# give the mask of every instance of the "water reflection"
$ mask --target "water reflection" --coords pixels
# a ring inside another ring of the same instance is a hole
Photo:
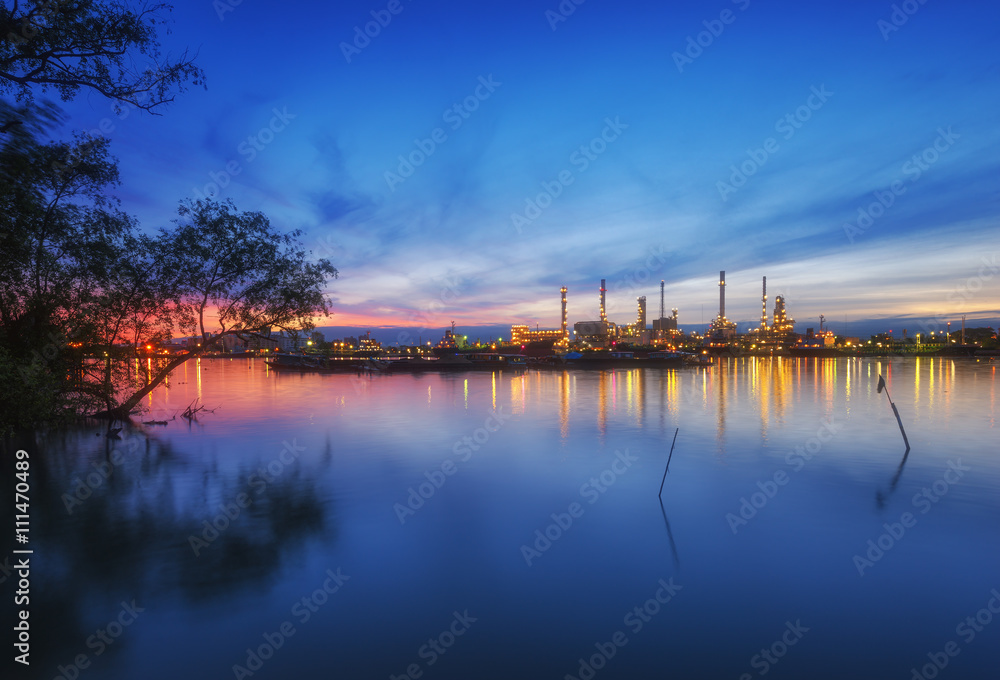
[[[724,457],[725,451],[726,411],[727,405],[727,392],[729,381],[725,378],[716,380],[717,389],[715,398],[716,404],[716,431],[717,453],[720,457]],[[731,374],[735,380],[736,371],[734,370]]]
[[[990,377],[991,377],[989,390],[990,392],[990,417],[989,422],[992,429],[996,424],[994,415],[996,411],[995,395],[996,389],[996,367],[994,364],[991,368]]]
[[[927,358],[893,365],[893,393],[920,452],[908,461],[882,395],[875,394],[879,360],[721,358],[708,369],[389,376],[291,376],[260,371],[260,362],[207,362],[203,396],[210,407],[224,406],[190,431],[179,422],[112,443],[95,427],[22,443],[38,455],[33,545],[46,560],[37,564],[38,677],[51,680],[119,610],[120,602],[134,600],[151,613],[80,678],[224,677],[248,646],[288,615],[290,602],[317,587],[313,576],[343,560],[351,586],[273,659],[257,677],[398,677],[417,657],[417,645],[438,633],[456,606],[482,617],[484,627],[462,638],[427,678],[516,677],[522,660],[509,649],[533,649],[546,677],[564,677],[583,652],[620,625],[622,612],[648,598],[644,585],[680,568],[679,542],[685,542],[685,589],[607,669],[607,677],[637,677],[668,662],[702,677],[738,677],[751,651],[773,639],[768,631],[790,616],[818,621],[811,654],[827,659],[842,658],[844,636],[861,640],[852,677],[896,677],[921,658],[945,625],[967,615],[996,576],[982,550],[995,534],[997,462],[982,442],[992,439],[995,370],[989,365],[957,364]],[[886,522],[872,505],[903,511],[911,493],[938,478],[949,456],[975,463],[976,474],[935,506],[934,515],[860,579],[850,560]],[[630,449],[639,458],[532,567],[527,566],[518,547],[578,497],[579,484],[606,469],[613,451]],[[277,452],[259,453],[262,442],[298,438],[316,450],[288,467],[195,558],[191,542],[241,492]],[[454,442],[475,432],[492,407],[516,413],[402,524],[393,507],[452,457]],[[806,442],[831,412],[839,416],[853,406],[857,412],[800,473],[783,457],[789,448]],[[792,480],[735,535],[723,518],[782,469]],[[669,457],[671,431],[680,426],[677,459],[656,519],[650,497]],[[64,499],[103,462],[114,465],[70,514]],[[197,396],[197,382],[170,388],[176,403],[185,406]],[[715,632],[720,610],[733,625],[723,640]],[[167,649],[184,649],[185,658],[161,667]],[[834,677],[793,668],[789,677]],[[12,505],[7,484],[0,501]],[[481,658],[497,660],[484,672]]]
[[[883,493],[880,489],[876,491],[876,503],[879,509],[884,509],[887,502],[895,492],[911,450],[908,446],[905,450],[897,469],[891,481],[888,493]]]
[[[674,568],[678,568],[680,564],[678,552],[671,528],[663,503],[662,498],[660,498],[659,503],[666,528],[672,556]]]
[[[68,663],[86,648],[86,639],[118,616],[123,600],[147,609],[181,598],[193,604],[232,599],[275,579],[290,556],[303,552],[309,541],[335,541],[338,526],[332,509],[317,490],[330,456],[311,466],[297,460],[267,481],[248,487],[248,480],[260,469],[248,460],[228,470],[214,458],[196,458],[136,429],[126,429],[123,440],[111,442],[103,434],[103,425],[16,439],[6,444],[5,459],[16,449],[28,450],[32,464],[31,545],[33,549],[31,603],[33,676],[54,677],[57,663]],[[99,660],[102,665],[127,648],[124,642],[109,645]],[[3,485],[0,502],[12,507],[12,485]],[[243,510],[236,506],[239,492],[246,492],[251,501]]]
[[[676,370],[644,369],[608,369],[590,373],[573,371],[524,373],[498,384],[496,375],[492,379],[493,399],[501,389],[509,384],[512,413],[523,414],[531,401],[553,389],[558,396],[560,437],[566,440],[581,423],[571,418],[571,403],[577,396],[577,383],[593,385],[595,431],[602,442],[608,434],[608,423],[626,421],[641,431],[653,423],[660,432],[669,434],[672,425],[702,412],[713,417],[717,453],[723,458],[733,443],[729,414],[742,413],[750,407],[758,418],[754,438],[766,444],[774,431],[785,428],[802,402],[815,403],[850,417],[856,403],[868,404],[881,371],[891,389],[898,389],[904,420],[951,414],[955,375],[954,360],[937,358],[919,358],[901,366],[898,360],[846,358],[723,357],[713,367]],[[893,387],[894,371],[898,386]]]
[[[607,419],[608,415],[607,398],[609,375],[609,371],[600,371],[598,378],[598,400],[597,427],[600,439],[603,443],[606,432]]]
[[[607,437],[609,423],[626,421],[640,431],[654,422],[659,432],[668,433],[672,425],[701,413],[713,416],[717,454],[724,457],[731,445],[729,413],[742,413],[749,407],[757,415],[757,431],[753,438],[765,443],[769,441],[772,431],[786,427],[797,405],[806,400],[849,415],[853,400],[869,397],[880,370],[885,369],[887,382],[891,380],[890,363],[877,360],[867,362],[854,358],[724,357],[711,367],[674,370],[646,369],[610,369],[591,372],[564,371],[554,372],[528,372],[509,377],[501,373],[490,376],[493,405],[504,388],[510,389],[508,397],[513,414],[525,414],[530,402],[553,390],[557,396],[560,439],[572,437],[572,428],[584,425],[571,417],[578,384],[593,385],[594,423],[600,442]],[[948,394],[945,386],[926,391],[927,383],[917,378],[914,388],[915,407],[933,407]],[[916,371],[940,376],[945,359],[916,361]],[[941,385],[941,377],[930,381]]]
[[[570,398],[571,398],[570,385],[570,373],[565,371],[558,376],[559,386],[559,402],[560,438],[565,442],[569,435]]]

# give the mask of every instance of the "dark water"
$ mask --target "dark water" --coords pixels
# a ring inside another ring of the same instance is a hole
[[[148,419],[169,419],[197,397],[216,411],[190,426],[181,419],[124,432],[122,441],[108,441],[97,428],[50,434],[18,443],[31,454],[31,667],[8,677],[45,678],[555,678],[915,678],[993,678],[1000,663],[1000,461],[996,455],[997,379],[995,363],[935,359],[861,360],[733,359],[707,369],[355,377],[275,374],[254,360],[217,360],[187,365],[151,401]],[[875,389],[879,372],[885,375],[913,449],[907,454],[886,396]],[[12,450],[5,451],[4,516],[13,505]],[[15,621],[9,576],[4,584],[3,624]],[[680,429],[660,503],[657,496],[676,427]]]

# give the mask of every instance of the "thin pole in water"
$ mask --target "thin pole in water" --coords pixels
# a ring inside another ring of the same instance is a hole
[[[669,469],[669,465],[672,455],[676,441],[677,435],[679,431],[679,428],[677,428],[673,439],[664,474],[663,478],[659,492],[658,497],[662,495],[662,491],[665,481],[667,473]]]
[[[877,392],[885,391],[901,432],[907,452],[910,450],[910,446],[902,424],[900,416],[896,407],[892,400],[883,377],[879,374],[879,382],[877,386]]]

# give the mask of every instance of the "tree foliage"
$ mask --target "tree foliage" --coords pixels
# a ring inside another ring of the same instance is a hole
[[[112,194],[119,183],[118,169],[105,138],[79,135],[69,142],[51,140],[62,119],[54,104],[34,102],[34,91],[53,89],[66,101],[82,90],[96,91],[116,102],[149,111],[170,100],[189,83],[203,84],[204,74],[185,53],[175,59],[162,55],[157,34],[170,5],[142,4],[137,7],[115,0],[14,0],[0,5],[0,96],[14,94],[17,106],[0,99],[0,318],[0,433],[74,416],[126,417],[178,364],[217,348],[226,336],[268,336],[273,328],[296,332],[311,329],[313,317],[330,313],[323,287],[337,272],[327,260],[313,261],[298,241],[299,231],[281,233],[260,213],[241,213],[230,203],[182,202],[176,224],[151,236],[141,231],[135,219],[123,212]],[[203,341],[184,355],[139,362],[137,348],[179,334],[197,334]]]
[[[202,341],[185,354],[166,362],[138,391],[99,415],[125,416],[177,366],[204,353],[221,349],[225,338],[268,338],[274,329],[298,333],[314,329],[313,317],[329,315],[329,303],[324,290],[328,279],[337,277],[337,271],[327,259],[312,260],[298,240],[300,230],[282,233],[274,229],[267,218],[259,212],[239,212],[231,202],[188,201],[181,204],[175,228],[161,230],[157,238],[149,242],[151,263],[156,261],[156,275],[147,280],[161,281],[152,288],[152,311],[160,310],[160,330],[175,325],[179,333],[198,337]],[[146,327],[133,322],[128,328],[135,331],[145,328],[154,334],[159,328],[146,322]],[[135,335],[137,347],[154,336]],[[121,307],[134,314],[137,308],[133,302]],[[111,299],[122,300],[118,294]]]
[[[175,225],[147,236],[111,195],[120,178],[106,139],[78,139],[71,143],[44,141],[40,139],[59,119],[51,110],[6,109],[0,104],[0,114],[9,113],[26,121],[0,140],[0,262],[0,374],[0,401],[7,427],[32,424],[65,414],[125,417],[182,362],[219,348],[225,336],[266,337],[275,329],[299,332],[313,328],[313,317],[330,313],[324,287],[338,272],[327,260],[313,260],[299,243],[300,231],[280,232],[261,212],[239,212],[231,202],[188,201],[181,204]],[[147,362],[136,362],[138,348],[177,335],[196,335],[203,341],[184,355]],[[29,390],[45,395],[26,414],[23,393]]]
[[[112,100],[150,111],[164,103],[172,101],[176,93],[184,90],[188,82],[195,85],[204,84],[204,74],[185,51],[175,59],[162,54],[157,32],[167,22],[164,16],[172,9],[166,4],[142,4],[136,9],[115,0],[39,0],[24,2],[13,0],[0,7],[0,94],[13,93],[19,101],[32,101],[34,88],[55,89],[63,100],[69,100],[83,88],[95,91]]]
[[[107,194],[118,182],[117,168],[104,139],[71,142],[42,142],[37,139],[59,121],[52,108],[36,112],[29,108],[13,110],[0,104],[0,114],[13,113],[25,122],[0,141],[0,262],[0,341],[8,365],[22,377],[23,390],[5,382],[0,398],[11,414],[24,405],[23,392],[48,390],[53,393],[43,401],[51,408],[42,409],[39,418],[51,417],[52,409],[72,412],[84,407],[93,391],[71,389],[75,385],[86,387],[74,378],[79,360],[68,345],[72,338],[85,336],[93,325],[86,312],[107,273],[122,252],[126,237],[136,225]]]

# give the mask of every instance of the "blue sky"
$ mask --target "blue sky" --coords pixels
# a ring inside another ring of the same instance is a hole
[[[272,3],[179,3],[166,49],[197,49],[209,86],[183,94],[159,116],[132,114],[120,121],[96,94],[69,104],[67,129],[91,129],[110,116],[112,148],[121,161],[123,203],[149,230],[170,222],[180,199],[214,189],[244,210],[262,210],[281,228],[302,228],[306,245],[332,260],[342,274],[331,286],[337,325],[422,326],[559,323],[558,288],[568,286],[570,322],[596,318],[599,279],[608,279],[610,317],[621,324],[633,322],[636,296],[647,295],[650,320],[658,313],[660,279],[666,280],[666,306],[679,308],[682,325],[709,321],[718,308],[717,271],[727,270],[729,318],[749,322],[759,319],[760,278],[767,275],[769,299],[783,293],[800,330],[824,313],[835,327],[865,319],[911,317],[910,328],[967,315],[997,326],[997,229],[1000,210],[1000,6],[984,2],[901,3],[855,2],[813,4],[751,0],[677,3],[570,2],[560,2],[434,3],[428,1],[296,3],[277,13]],[[374,12],[386,23],[367,41],[351,45]],[[880,196],[886,205],[869,223],[863,215]]]

